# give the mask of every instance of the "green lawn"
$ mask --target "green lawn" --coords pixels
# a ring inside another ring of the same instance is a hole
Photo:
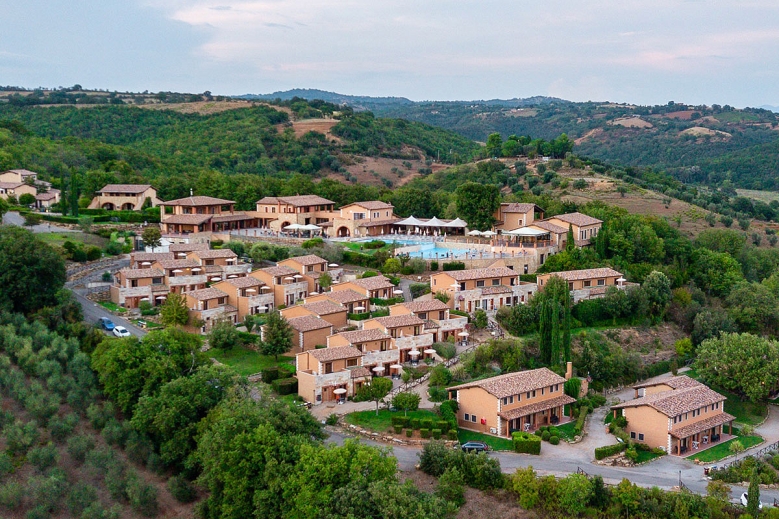
[[[162,328],[165,327],[161,324],[152,321],[146,320],[145,319],[147,329],[155,329]],[[140,326],[139,321],[143,320],[144,319],[139,320],[137,319],[132,321],[136,325]]]
[[[656,454],[650,451],[645,451],[639,450],[637,451],[638,455],[636,462],[637,464],[647,462],[662,456],[664,454]]]
[[[711,462],[718,461],[730,455],[730,444],[736,440],[740,441],[744,448],[747,449],[756,445],[762,442],[763,438],[759,436],[754,435],[750,436],[741,436],[719,444],[713,447],[687,458],[691,460],[697,460],[703,462]]]
[[[387,242],[384,246],[378,249],[369,249],[365,247],[365,243],[344,243],[343,245],[347,248],[352,251],[371,256],[375,254],[375,252],[379,250],[386,251],[391,250],[392,246],[391,242]]]
[[[226,351],[214,348],[208,351],[208,355],[220,362],[231,367],[240,374],[246,376],[258,373],[266,368],[282,364],[289,365],[294,370],[294,365],[295,359],[292,357],[279,356],[278,361],[272,356],[263,355],[257,352],[241,346],[237,346],[231,350]]]
[[[102,306],[110,311],[120,313],[124,313],[127,311],[125,308],[121,307],[114,303],[109,301],[102,301],[98,303],[101,307]]]
[[[559,436],[561,440],[567,440],[572,441],[575,437],[574,431],[576,423],[575,421],[571,421],[562,425],[557,425],[556,427],[560,434]]]
[[[478,441],[486,443],[492,450],[503,451],[513,451],[513,442],[508,439],[462,429],[459,429],[458,434],[459,442],[462,444],[469,441]]]
[[[723,389],[711,385],[712,389],[718,392],[727,398],[724,407],[724,411],[731,414],[735,417],[737,422],[743,425],[756,425],[763,422],[767,415],[768,410],[766,402],[761,402],[755,403],[748,400],[742,400],[740,396]],[[697,372],[692,369],[684,373],[692,378],[699,379]]]
[[[377,415],[375,410],[356,412],[346,415],[346,423],[357,425],[365,429],[380,432],[386,432],[392,428],[392,416],[404,416],[403,411],[397,411],[393,412],[386,409],[381,409]],[[436,421],[441,419],[439,415],[429,410],[422,409],[415,411],[409,411],[406,415],[410,418],[426,419],[428,418]]]

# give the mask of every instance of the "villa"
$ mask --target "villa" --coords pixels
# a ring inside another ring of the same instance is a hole
[[[372,371],[362,366],[363,353],[351,346],[342,346],[330,348],[309,350],[296,355],[296,377],[298,381],[298,394],[307,401],[317,405],[325,402],[344,401],[346,397],[354,395],[364,383],[370,381]]]
[[[340,237],[363,236],[376,236],[389,235],[393,229],[393,224],[401,220],[393,213],[394,205],[379,201],[366,201],[364,202],[357,202],[341,207],[333,221],[332,226],[335,231],[334,236]]]
[[[425,322],[425,330],[431,332],[433,343],[446,341],[450,339],[459,340],[458,334],[464,331],[468,322],[468,318],[463,316],[456,316],[450,315],[450,309],[448,305],[437,299],[430,299],[428,300],[419,300],[401,303],[389,307],[390,312],[390,316],[410,314],[414,315]]]
[[[728,430],[732,435],[732,424],[736,417],[724,412],[725,397],[692,378],[685,376],[677,376],[657,382],[635,385],[635,399],[611,407],[615,417],[621,413],[627,420],[626,430],[632,439],[652,447],[659,447],[671,454],[680,455],[703,449],[729,438],[724,438],[724,424],[728,424]]]
[[[247,213],[235,211],[235,201],[228,200],[206,196],[191,196],[184,198],[160,203],[162,234],[189,234],[207,232],[215,232],[257,227],[257,219]]]
[[[573,302],[576,303],[582,300],[604,297],[606,290],[609,286],[616,286],[624,289],[626,280],[623,277],[622,273],[610,268],[595,268],[593,269],[588,269],[558,272],[546,274],[541,274],[537,276],[537,284],[539,289],[542,289],[549,281],[553,277],[558,277],[566,281],[573,298]]]
[[[585,215],[581,213],[576,212],[554,216],[546,219],[545,221],[566,229],[572,228],[577,245],[587,245],[592,237],[596,236],[603,224],[602,220]]]
[[[90,209],[98,209],[132,211],[139,211],[145,207],[158,207],[162,201],[157,196],[156,189],[150,185],[146,184],[141,185],[129,184],[108,184],[94,194],[95,195],[88,207]]]
[[[228,295],[220,290],[212,287],[187,292],[184,294],[186,299],[186,304],[189,309],[190,324],[185,327],[188,331],[203,333],[207,333],[217,321],[225,320],[234,325],[237,321],[237,309],[228,303]]]
[[[327,300],[316,302],[310,302],[307,301],[303,304],[299,304],[288,307],[281,310],[281,315],[288,319],[309,315],[319,317],[328,322],[337,329],[346,327],[347,323],[347,308],[334,302]]]
[[[331,287],[331,291],[352,290],[361,294],[370,299],[388,299],[393,297],[395,285],[391,283],[389,279],[382,275],[378,276],[356,279],[352,281],[336,284]]]
[[[290,267],[284,266],[274,266],[253,271],[249,275],[264,282],[266,289],[274,293],[274,303],[276,307],[283,305],[290,306],[307,297],[308,291],[308,281],[296,270]]]
[[[282,231],[288,226],[293,224],[304,225],[316,225],[322,227],[329,226],[338,213],[334,211],[334,202],[316,195],[301,195],[297,196],[265,197],[256,202],[256,211],[253,215],[257,220],[260,226],[265,227],[277,232]]]
[[[493,216],[496,222],[495,225],[495,230],[512,230],[521,227],[531,225],[534,221],[543,219],[544,214],[544,210],[536,204],[528,203],[501,203],[499,207],[495,212]]]
[[[318,256],[312,254],[303,256],[294,257],[278,262],[279,266],[292,268],[306,280],[308,284],[308,293],[319,292],[322,288],[319,283],[319,279],[324,273],[328,273],[331,278],[331,283],[337,283],[341,278],[343,274],[343,270],[336,265],[330,266],[326,260]]]
[[[517,272],[504,266],[494,266],[486,268],[444,272],[432,274],[430,281],[432,293],[446,293],[449,297],[449,307],[454,309],[471,313],[478,309],[493,312],[504,306],[512,306],[525,303],[538,287],[535,283],[521,282]]]

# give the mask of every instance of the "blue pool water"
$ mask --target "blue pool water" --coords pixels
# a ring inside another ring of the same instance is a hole
[[[461,249],[453,249],[435,246],[431,244],[427,245],[423,245],[421,250],[409,253],[409,257],[416,257],[428,259],[465,258],[468,252],[467,250]]]

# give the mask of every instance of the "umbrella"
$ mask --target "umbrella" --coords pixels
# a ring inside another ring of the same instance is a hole
[[[346,394],[347,392],[347,390],[343,388],[336,388],[338,389],[334,389],[333,392],[335,394]]]
[[[412,356],[417,356],[421,354],[418,350],[410,350],[408,354]]]
[[[261,288],[261,290],[271,290],[271,287],[267,286],[268,285],[263,285]]]
[[[257,291],[254,289],[250,288],[245,291],[248,293],[254,293]]]
[[[479,236],[483,234],[479,231],[477,230],[473,230],[467,233],[467,234],[471,236]]]
[[[394,223],[394,225],[398,225],[405,226],[409,227],[422,225],[423,223],[422,221],[416,218],[412,215],[410,217]]]
[[[229,279],[233,278],[237,278],[238,276],[234,274],[233,275],[229,275],[228,277]]]
[[[463,331],[458,334],[458,335],[462,337],[468,337],[469,335],[469,333],[465,331]]]
[[[141,301],[149,301],[149,298],[148,297],[144,297],[139,300]]]
[[[299,224],[291,224],[283,228],[285,230],[302,230],[303,226]]]
[[[290,280],[294,281],[294,278],[289,276],[288,276],[283,279],[285,280]]]
[[[427,354],[431,355],[436,353],[437,352],[433,349],[428,349],[424,350],[424,353]]]
[[[627,280],[625,278],[621,277],[616,280],[619,283],[623,283]]]
[[[165,300],[166,298],[166,296],[157,296],[156,299],[159,300]]]
[[[145,261],[140,264],[142,265],[151,265],[151,262]]]
[[[297,274],[293,276],[293,278],[298,279],[298,278],[302,278],[303,276],[299,274]]]
[[[390,368],[395,369],[402,369],[403,366],[399,364],[394,364],[390,366]]]
[[[430,227],[442,227],[446,225],[446,223],[436,217],[433,217],[423,224]]]
[[[365,307],[361,306],[359,306],[354,308],[356,309],[354,310],[361,311],[365,310]]]
[[[182,252],[180,252],[176,255],[181,256],[186,256],[186,253]]]
[[[202,270],[200,267],[195,267],[190,270],[193,272],[198,272]]]
[[[396,290],[393,290],[393,294],[394,294],[398,295],[403,294],[403,291],[398,289],[394,289]]]
[[[456,218],[456,219],[449,222],[444,225],[445,227],[452,228],[463,228],[467,227],[468,223],[463,220],[459,218]]]
[[[384,366],[377,366],[373,368],[372,371],[377,372],[377,373],[385,371],[385,370]]]
[[[263,306],[259,306],[257,309],[261,311],[264,311],[268,309],[268,307],[264,305]]]
[[[487,237],[494,236],[497,234],[497,233],[493,231],[489,230],[487,231],[485,231],[481,234],[484,236],[489,236]]]
[[[339,265],[335,263],[331,263],[327,266],[334,268],[334,267],[338,267]]]
[[[312,231],[321,230],[321,227],[314,224],[306,224],[308,225],[303,225],[298,228],[301,230],[305,230]]]
[[[175,269],[171,272],[176,273],[181,273],[184,271],[180,269]]]
[[[213,277],[212,276],[211,281],[221,281],[221,277]]]

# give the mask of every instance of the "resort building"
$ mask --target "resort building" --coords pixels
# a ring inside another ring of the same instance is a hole
[[[327,272],[331,279],[331,285],[340,281],[343,274],[343,270],[333,263],[331,267],[325,259],[315,255],[307,255],[290,258],[279,262],[278,265],[292,268],[298,273],[304,276],[308,284],[308,290],[310,293],[322,291],[319,282],[320,275]]]
[[[621,414],[627,419],[626,431],[632,439],[654,448],[659,447],[671,454],[685,455],[701,450],[731,438],[734,416],[724,412],[725,397],[692,378],[685,376],[677,376],[657,382],[634,386],[636,398],[611,407],[615,417]],[[724,432],[724,424],[728,424],[728,436]]]
[[[242,322],[247,315],[266,314],[273,311],[275,307],[274,295],[271,290],[262,290],[266,285],[260,280],[250,276],[228,278],[214,284],[213,288],[220,290],[226,294],[228,298],[227,303],[237,309],[237,320]]]
[[[587,245],[592,237],[596,236],[602,226],[603,221],[580,213],[577,212],[559,215],[548,218],[545,221],[566,229],[566,234],[570,226],[572,228],[577,245]]]
[[[372,318],[363,322],[363,330],[375,329],[391,337],[398,350],[398,363],[414,362],[428,357],[432,357],[434,353],[426,352],[434,344],[432,331],[426,327],[427,322],[412,314],[398,315]],[[387,374],[392,362],[387,361],[384,366]]]
[[[143,300],[155,306],[163,303],[169,293],[169,289],[165,282],[165,274],[161,269],[148,266],[143,268],[123,268],[114,274],[112,284],[109,288],[110,296],[113,303],[126,308],[138,308]]]
[[[34,198],[37,194],[37,190],[35,186],[21,182],[4,182],[0,181],[0,198],[7,199],[10,197],[15,197],[18,202],[19,197],[25,194],[31,194]]]
[[[237,309],[228,303],[228,295],[217,288],[211,287],[187,292],[184,294],[186,298],[186,303],[189,310],[190,324],[186,327],[189,331],[194,332],[205,333],[209,332],[215,323],[222,320],[226,320],[233,324],[237,323]]]
[[[61,200],[61,194],[60,190],[51,188],[44,192],[39,192],[36,196],[36,208],[42,211],[49,211],[54,204],[58,204]]]
[[[514,306],[518,304],[526,303],[530,296],[537,291],[536,283],[520,282],[518,273],[506,267],[500,266],[495,266],[486,268],[444,272],[433,274],[430,281],[432,294],[444,293],[449,296],[448,307],[471,313],[478,309],[482,309],[488,312],[494,312],[504,306]]]
[[[139,211],[147,207],[157,207],[162,202],[157,196],[156,189],[150,185],[146,184],[141,185],[129,184],[108,184],[94,194],[95,195],[88,207],[90,209],[98,209],[132,211]]]
[[[306,298],[308,293],[308,282],[303,275],[296,270],[290,267],[278,265],[278,266],[265,268],[253,271],[249,275],[264,282],[266,287],[262,290],[272,291],[274,295],[274,303],[277,308],[282,305],[291,306]]]
[[[319,294],[313,294],[306,297],[306,302],[330,301],[344,306],[347,310],[348,314],[358,314],[365,313],[370,311],[370,298],[363,293],[347,288],[339,290],[326,292]]]
[[[229,249],[207,249],[203,250],[196,250],[186,253],[186,258],[192,260],[197,261],[205,273],[209,282],[218,282],[225,279],[230,279],[247,276],[251,269],[250,265],[242,263],[238,258],[236,253]]]
[[[307,297],[305,304],[297,304],[281,310],[281,315],[289,320],[293,318],[308,315],[319,317],[330,323],[334,327],[338,329],[346,327],[347,323],[347,309],[343,305],[327,300],[315,302],[309,302]]]
[[[394,205],[379,201],[366,201],[353,203],[340,208],[332,223],[333,236],[342,237],[378,236],[391,234],[393,224],[401,220],[393,213]]]
[[[261,227],[265,227],[278,232],[293,224],[304,225],[316,225],[322,227],[328,227],[337,214],[334,210],[334,202],[316,195],[299,195],[299,196],[265,197],[257,201],[254,216]]]
[[[362,366],[363,354],[355,348],[350,346],[308,350],[296,355],[296,377],[298,381],[298,394],[307,401],[316,404],[337,401],[343,403],[347,397],[353,396],[363,384],[371,380],[372,371]]]
[[[581,300],[604,297],[606,290],[609,286],[616,286],[624,289],[626,281],[621,273],[611,268],[595,268],[589,269],[566,271],[537,275],[537,283],[539,290],[543,288],[553,276],[561,278],[567,282],[573,298],[575,304]]]
[[[295,353],[316,349],[324,349],[327,343],[327,337],[333,334],[333,325],[329,322],[315,315],[305,315],[289,319],[287,320],[293,330],[293,346],[292,351]],[[264,337],[265,326],[261,327],[261,333]]]
[[[331,287],[331,291],[352,290],[361,294],[370,299],[388,299],[394,297],[393,293],[396,287],[391,283],[389,279],[382,275],[371,277],[363,278],[334,285]]]
[[[10,170],[7,170],[0,173],[0,183],[6,182],[19,184],[24,183],[28,184],[43,183],[49,186],[51,185],[46,182],[38,181],[38,174],[29,170],[23,169],[14,169]]]
[[[256,227],[258,222],[256,218],[244,212],[234,211],[235,201],[228,200],[205,196],[192,196],[160,203],[161,213],[161,226],[163,234],[188,234],[204,232],[215,232]]]
[[[433,343],[446,341],[451,338],[456,341],[459,339],[458,334],[464,331],[468,323],[468,317],[450,315],[450,310],[448,305],[437,299],[429,299],[400,303],[389,307],[390,316],[411,314],[426,322],[425,330],[432,333]]]
[[[564,394],[563,386],[566,379],[546,368],[531,370],[501,375],[448,388],[450,399],[456,399],[459,407],[457,414],[459,426],[466,429],[510,438],[513,431],[532,431],[541,426],[559,424],[566,420],[564,416],[564,406],[573,403],[575,399]],[[572,371],[569,365],[568,375]]]
[[[538,220],[543,219],[544,214],[544,210],[536,204],[528,203],[501,203],[493,216],[496,222],[494,226],[496,230],[512,230],[529,225]]]

